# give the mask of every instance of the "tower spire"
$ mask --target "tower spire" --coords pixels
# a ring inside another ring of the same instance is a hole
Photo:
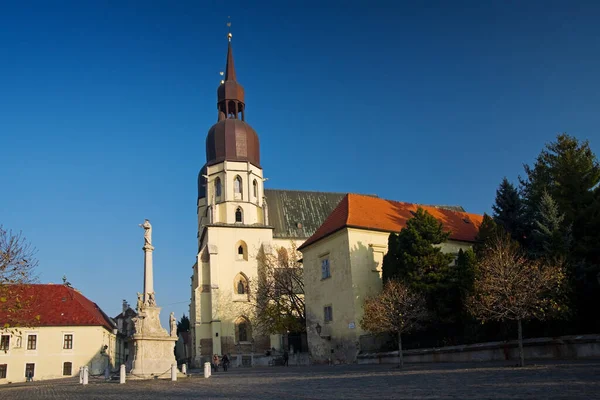
[[[226,65],[225,77],[225,81],[236,81],[236,76],[233,57],[231,41],[231,33],[229,33],[228,36],[229,39],[227,56]]]
[[[228,48],[224,78],[217,90],[218,98],[217,105],[219,112],[218,117],[218,121],[231,118],[245,120],[244,88],[237,82],[231,41],[232,37],[231,28],[231,22],[227,21],[228,31]]]

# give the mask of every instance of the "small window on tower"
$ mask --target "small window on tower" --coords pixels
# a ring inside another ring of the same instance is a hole
[[[253,183],[253,193],[255,200],[258,196],[258,184],[256,180],[254,180]]]
[[[243,221],[243,216],[242,211],[240,207],[239,206],[236,210],[235,215],[235,222],[238,223],[242,223]]]
[[[242,179],[239,175],[234,178],[234,198],[237,199],[242,199]]]
[[[214,186],[215,190],[215,195],[217,198],[221,196],[221,182],[220,178],[217,177],[215,180]]]

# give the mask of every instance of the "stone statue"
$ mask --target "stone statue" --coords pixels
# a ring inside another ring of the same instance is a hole
[[[145,241],[145,245],[152,245],[151,240],[152,231],[152,227],[148,219],[145,219],[145,221],[143,224],[139,224],[140,227],[144,228],[145,231],[144,236]]]
[[[142,330],[143,317],[137,316],[139,317],[132,318],[132,320],[134,324],[134,330],[136,334],[141,334]]]
[[[149,294],[148,292],[148,306],[153,307],[156,305],[155,301],[154,292],[150,292]]]
[[[143,297],[142,293],[137,292],[137,307],[136,307],[139,312],[142,308],[143,304]]]
[[[171,312],[170,315],[170,335],[172,336],[176,336],[177,334],[177,324],[174,312]]]

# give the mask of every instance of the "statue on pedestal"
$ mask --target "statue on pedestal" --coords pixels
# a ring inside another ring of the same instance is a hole
[[[152,307],[156,306],[155,299],[155,297],[154,292],[150,292],[149,294],[148,292],[148,306]]]
[[[141,311],[141,310],[143,306],[143,297],[142,293],[137,292],[137,305],[136,307],[138,312]]]
[[[143,224],[139,224],[139,226],[144,228],[145,232],[144,234],[145,244],[146,245],[152,246],[151,239],[152,231],[152,227],[148,219],[145,219],[145,221]]]
[[[177,325],[176,318],[173,311],[170,314],[170,335],[173,336],[177,336]]]

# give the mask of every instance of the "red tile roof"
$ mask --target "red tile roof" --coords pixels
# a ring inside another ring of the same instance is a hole
[[[7,323],[13,326],[16,322],[31,321],[36,326],[101,326],[110,331],[116,328],[113,321],[101,310],[99,306],[74,289],[61,284],[31,284],[29,285],[4,285],[2,295],[8,300],[0,305],[0,327]],[[25,311],[21,311],[15,320],[5,308],[13,304],[17,297],[26,304]]]
[[[406,226],[406,221],[413,217],[413,213],[420,207],[427,211],[442,223],[445,230],[450,232],[450,239],[460,241],[474,242],[483,216],[469,213],[449,210],[432,206],[425,206],[416,204],[387,200],[375,197],[355,194],[347,194],[319,228],[299,248],[300,250],[346,227],[388,232],[398,232]]]

